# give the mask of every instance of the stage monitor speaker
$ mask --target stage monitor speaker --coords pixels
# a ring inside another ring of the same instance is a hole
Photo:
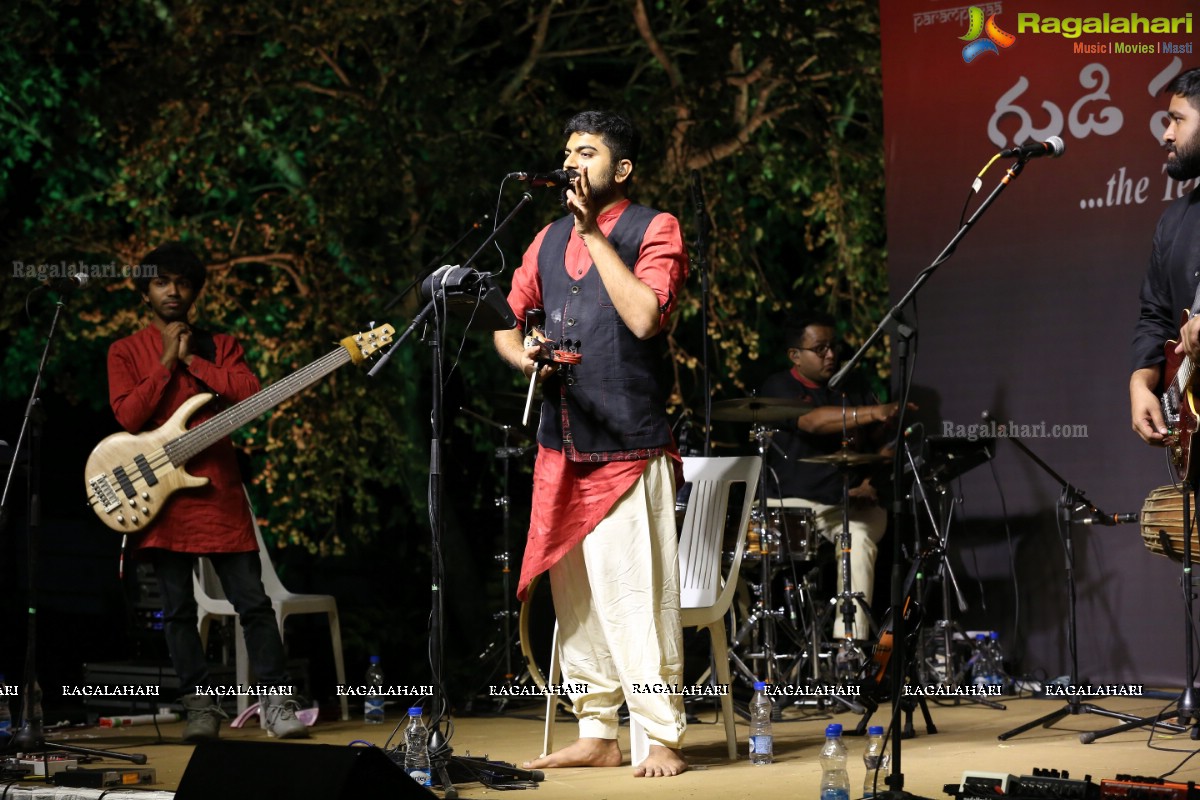
[[[378,748],[248,741],[217,741],[197,744],[175,794],[176,800],[269,800],[273,798],[292,800],[357,800],[374,797],[402,800],[437,797],[429,789],[419,786]]]

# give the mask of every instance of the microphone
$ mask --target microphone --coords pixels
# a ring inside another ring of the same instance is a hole
[[[505,178],[528,183],[531,188],[561,188],[570,186],[573,179],[580,175],[574,170],[567,170],[560,169],[547,173],[532,174],[524,172],[511,172]]]
[[[1080,524],[1091,525],[1114,526],[1118,524],[1135,523],[1139,522],[1139,514],[1135,512],[1131,513],[1102,515],[1099,514],[1080,520]]]
[[[1053,136],[1043,142],[1030,143],[1016,147],[1005,149],[1000,152],[1000,157],[1006,158],[1015,156],[1023,160],[1033,158],[1047,156],[1054,158],[1061,156],[1065,150],[1065,144],[1059,136]]]
[[[90,279],[88,275],[82,271],[71,276],[63,277],[48,278],[42,281],[40,290],[54,291],[60,294],[68,294],[87,285]]]

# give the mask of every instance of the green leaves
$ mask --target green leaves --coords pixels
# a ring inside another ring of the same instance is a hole
[[[81,258],[131,264],[164,239],[185,238],[213,265],[199,308],[202,322],[239,336],[263,381],[275,381],[329,351],[331,342],[376,320],[403,328],[420,307],[411,296],[384,316],[380,309],[427,266],[461,262],[478,247],[487,229],[473,230],[457,249],[447,249],[483,214],[505,216],[520,196],[516,189],[496,190],[504,173],[558,166],[561,122],[581,107],[610,107],[632,114],[646,138],[638,173],[638,199],[679,216],[689,241],[696,231],[687,187],[693,170],[701,172],[712,217],[710,329],[717,343],[717,392],[737,394],[764,369],[755,362],[775,352],[785,315],[797,305],[816,306],[838,314],[852,343],[869,332],[886,292],[883,262],[881,121],[876,7],[848,0],[798,7],[789,1],[582,0],[569,6],[521,0],[343,2],[291,8],[264,0],[214,5],[151,3],[48,7],[24,16],[8,10],[0,52],[0,190],[12,209],[0,232],[14,254],[30,261]],[[424,524],[428,470],[429,352],[415,337],[404,343],[380,379],[342,371],[237,438],[256,464],[254,494],[269,529],[314,552],[337,553],[348,541]],[[100,366],[108,343],[142,324],[129,282],[109,281],[81,324],[65,331],[77,355]],[[492,409],[482,392],[524,390],[520,379],[493,355],[486,332],[470,332],[451,385],[478,409],[512,424],[514,411]],[[699,408],[699,284],[694,278],[682,298],[672,335],[680,403]],[[550,194],[539,196],[498,241],[507,276],[539,228],[560,212]],[[80,402],[101,405],[104,378],[100,367],[62,382]],[[5,357],[7,395],[30,368],[28,348],[9,334]],[[488,432],[471,422],[459,445],[490,465]],[[27,286],[3,286],[4,320],[18,320]],[[500,272],[501,253],[489,248],[475,266]],[[480,512],[487,494],[473,491],[461,513]],[[448,360],[465,343],[454,326],[445,348]]]

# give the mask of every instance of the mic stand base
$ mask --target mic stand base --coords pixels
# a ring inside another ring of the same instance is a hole
[[[1039,726],[1048,728],[1064,717],[1071,715],[1090,714],[1123,720],[1123,724],[1103,731],[1095,732],[1087,732],[1080,734],[1080,741],[1085,744],[1090,743],[1096,739],[1144,725],[1154,723],[1173,714],[1168,711],[1154,717],[1143,718],[1117,712],[1089,703],[1076,702],[1071,702],[1052,712],[999,735],[997,740],[1004,741]],[[1188,728],[1164,722],[1159,726],[1172,733],[1182,733]]]
[[[8,752],[27,754],[40,754],[58,751],[100,759],[112,759],[125,761],[140,765],[147,763],[147,755],[116,752],[84,747],[72,744],[48,742],[41,731],[41,726],[34,726],[27,724],[14,734],[7,748]]]

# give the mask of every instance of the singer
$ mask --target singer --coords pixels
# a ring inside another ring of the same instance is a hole
[[[523,347],[523,332],[517,329],[495,333],[496,350],[513,367],[544,381],[531,521],[518,589],[523,600],[533,577],[548,569],[558,621],[565,684],[588,686],[588,691],[570,695],[579,724],[579,737],[573,744],[525,765],[531,768],[621,765],[617,712],[624,700],[649,734],[649,756],[633,770],[636,777],[673,776],[688,768],[680,750],[686,725],[682,699],[678,694],[624,692],[623,686],[681,684],[683,662],[674,502],[675,474],[680,462],[665,412],[671,365],[665,357],[665,327],[687,273],[687,254],[676,217],[631,202],[628,198],[641,137],[627,119],[614,113],[590,111],[575,115],[565,124],[563,170],[579,172],[564,193],[566,215],[539,232],[514,274],[509,303],[519,320],[533,308],[545,308],[545,333],[552,339],[577,341],[582,358],[568,380],[535,359],[540,349]]]
[[[1160,218],[1153,239],[1149,265],[1140,294],[1140,311],[1133,337],[1130,395],[1133,429],[1148,444],[1163,446],[1168,430],[1157,392],[1174,377],[1163,368],[1167,360],[1164,344],[1172,340],[1179,340],[1173,353],[1186,356],[1194,362],[1200,357],[1200,317],[1196,313],[1200,300],[1197,287],[1200,282],[1200,187],[1168,206]],[[1168,110],[1169,123],[1161,138],[1167,154],[1166,172],[1176,181],[1185,181],[1200,177],[1200,68],[1194,68],[1180,74],[1169,83],[1164,93],[1170,95]],[[1193,313],[1180,330],[1179,310],[1191,308]]]
[[[210,478],[209,484],[171,498],[154,527],[131,539],[136,555],[152,562],[162,595],[164,633],[172,664],[179,679],[187,721],[182,737],[185,743],[216,739],[223,714],[215,696],[201,692],[210,683],[209,669],[197,627],[197,608],[193,586],[193,567],[198,555],[208,555],[243,626],[251,668],[262,685],[290,686],[283,645],[271,602],[262,584],[258,546],[232,443],[226,437],[187,462],[192,475]],[[110,346],[108,361],[110,404],[119,423],[131,434],[160,427],[188,398],[210,391],[233,403],[257,393],[260,382],[245,362],[242,346],[227,334],[205,334],[188,324],[190,311],[206,280],[206,267],[188,247],[175,242],[164,244],[147,255],[143,263],[158,267],[134,281],[150,314],[150,325]],[[289,695],[263,695],[262,706],[267,731],[280,738],[308,738],[307,726],[295,716],[300,704]],[[221,409],[214,400],[192,415],[193,426],[213,416]]]

